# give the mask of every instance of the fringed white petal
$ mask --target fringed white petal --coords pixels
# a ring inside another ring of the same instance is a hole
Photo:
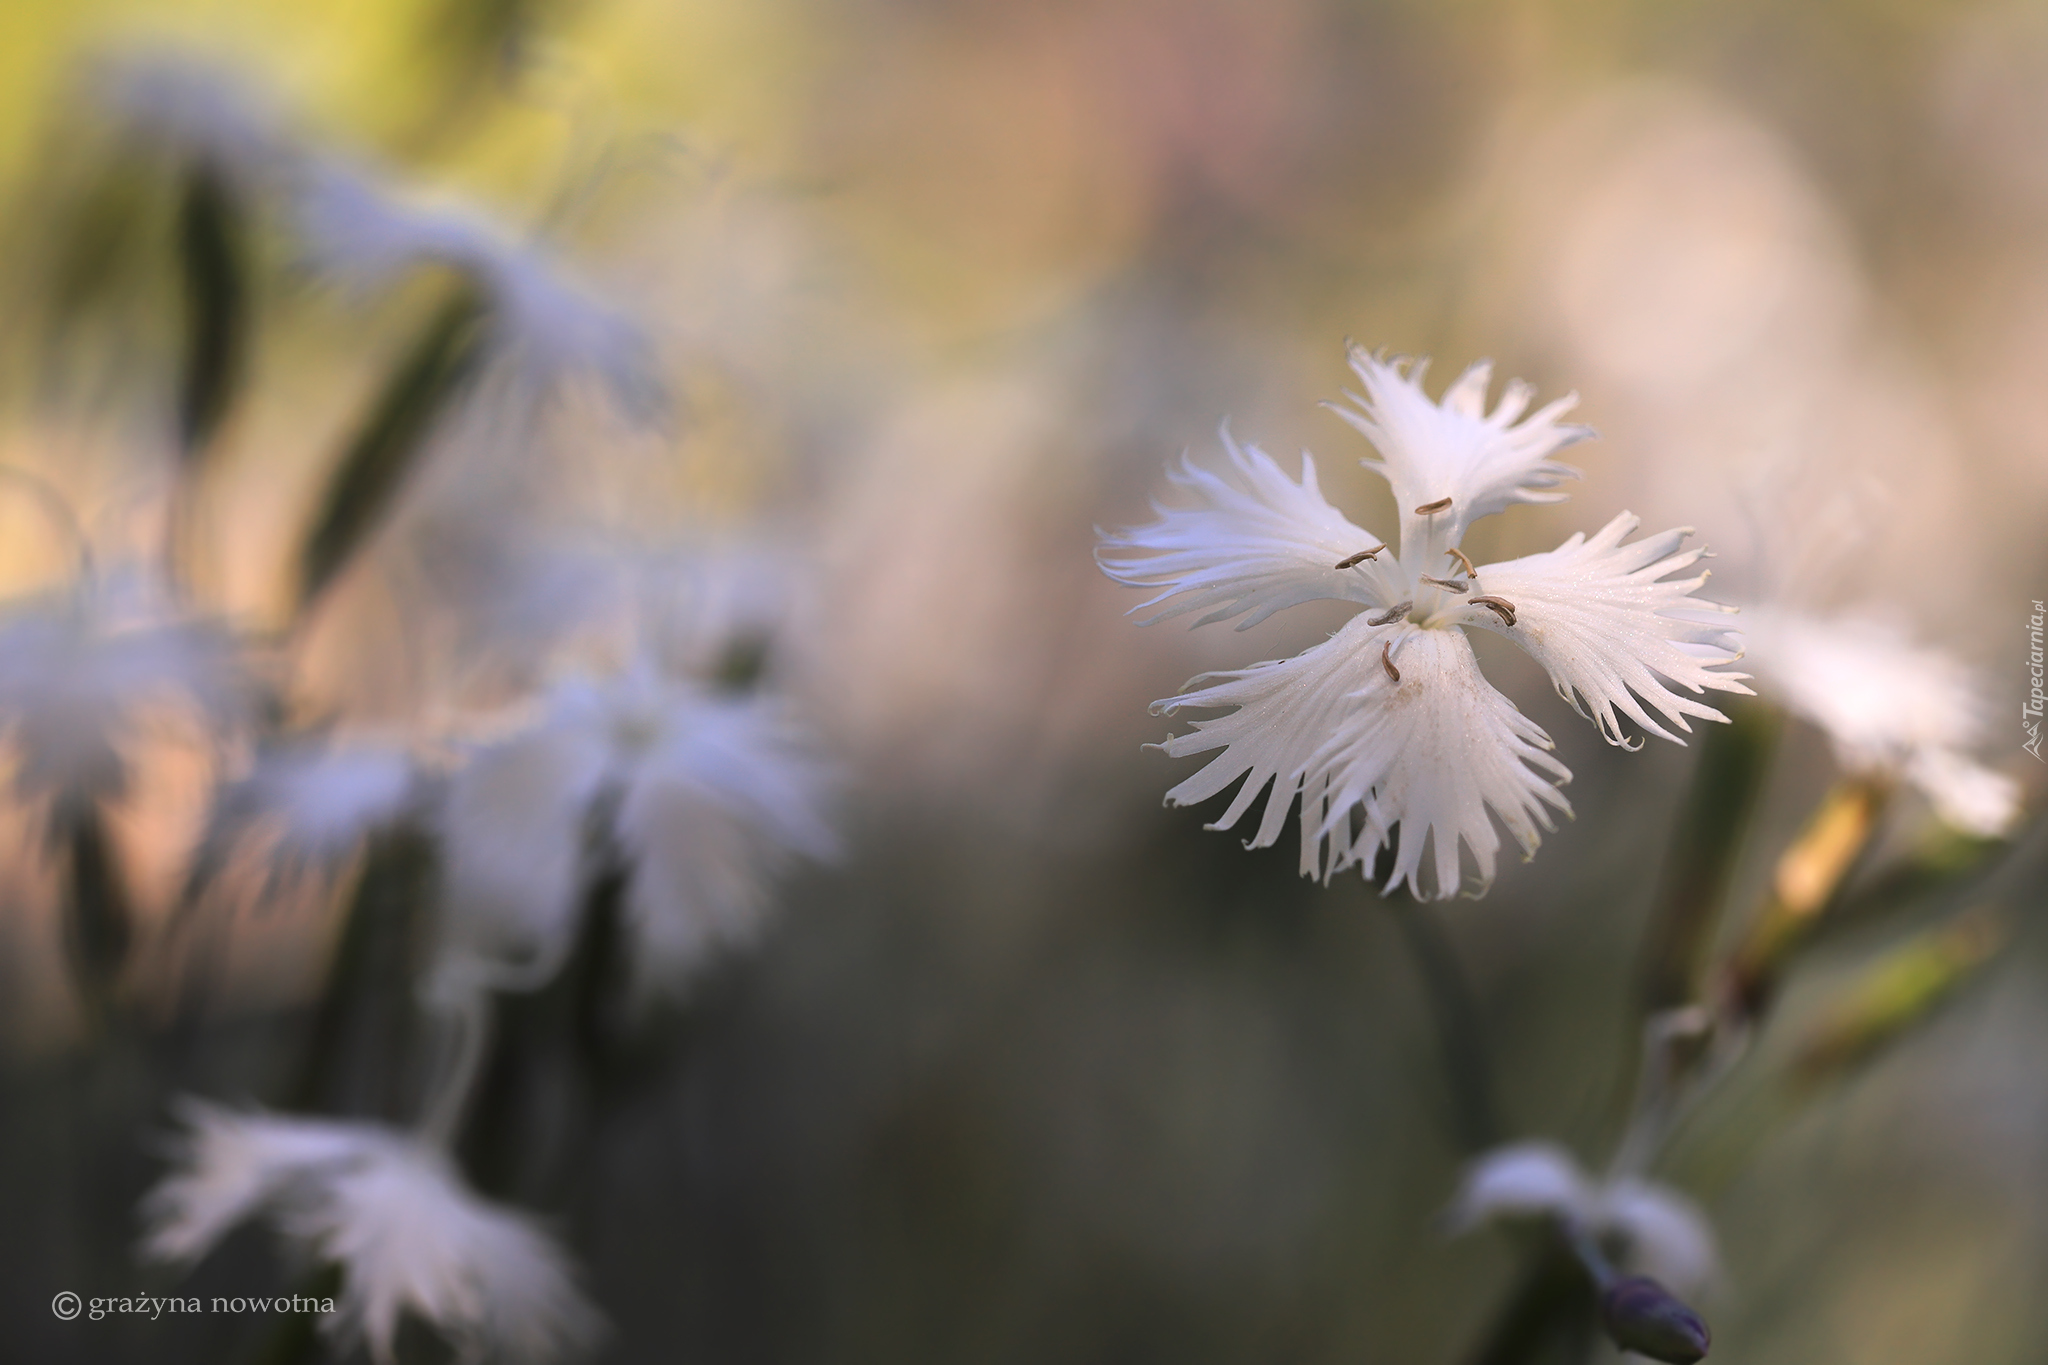
[[[1515,503],[1557,502],[1568,495],[1551,490],[1564,479],[1578,477],[1578,470],[1552,459],[1559,451],[1593,434],[1589,428],[1559,420],[1576,404],[1576,396],[1564,397],[1523,418],[1534,390],[1521,380],[1509,382],[1491,414],[1484,407],[1492,367],[1488,361],[1472,365],[1446,390],[1441,401],[1431,401],[1421,385],[1428,362],[1381,358],[1353,345],[1349,359],[1366,392],[1345,395],[1356,407],[1333,403],[1332,410],[1370,439],[1381,458],[1364,462],[1388,478],[1401,513],[1404,563],[1428,536],[1426,523],[1413,509],[1449,498],[1451,503],[1433,522],[1443,545],[1459,545],[1464,528]]]
[[[707,700],[669,717],[666,732],[631,780],[617,815],[617,832],[631,868],[626,904],[634,948],[634,978],[640,990],[678,990],[714,950],[746,942],[762,922],[771,877],[798,854],[820,859],[835,855],[838,842],[822,813],[823,779],[791,729],[766,703]]]
[[[1370,703],[1371,669],[1378,670],[1376,641],[1388,632],[1373,628],[1359,615],[1333,638],[1292,658],[1205,676],[1221,682],[1152,704],[1154,713],[1172,715],[1185,705],[1200,708],[1236,707],[1232,715],[1193,721],[1193,732],[1171,737],[1157,747],[1176,758],[1222,749],[1223,753],[1165,794],[1167,805],[1191,805],[1211,798],[1240,779],[1244,780],[1223,814],[1206,828],[1231,829],[1270,783],[1271,787],[1258,831],[1245,844],[1251,849],[1276,843],[1294,799],[1309,780],[1315,754],[1351,713]],[[1300,874],[1327,878],[1335,869],[1336,850],[1325,860],[1320,837],[1322,774],[1310,786],[1302,825]]]
[[[1191,611],[1205,611],[1197,626],[1249,613],[1237,628],[1246,629],[1286,606],[1317,599],[1340,599],[1384,607],[1392,603],[1380,566],[1370,559],[1341,570],[1333,566],[1385,542],[1353,524],[1322,497],[1312,458],[1304,452],[1298,483],[1255,446],[1239,446],[1225,426],[1219,434],[1227,456],[1225,471],[1213,472],[1185,459],[1167,477],[1194,500],[1178,508],[1153,503],[1159,519],[1151,524],[1106,535],[1096,557],[1106,573],[1121,583],[1161,590],[1133,611],[1162,607],[1145,624]]]
[[[1597,725],[1609,743],[1630,747],[1616,713],[1626,716],[1645,732],[1683,743],[1652,716],[1644,703],[1681,731],[1691,732],[1686,717],[1723,721],[1721,712],[1673,691],[1672,684],[1699,694],[1707,688],[1749,695],[1741,674],[1711,671],[1741,658],[1740,643],[1732,630],[1701,618],[1727,609],[1691,596],[1706,582],[1707,573],[1673,581],[1667,576],[1693,566],[1705,550],[1679,548],[1690,528],[1674,529],[1624,545],[1641,522],[1624,511],[1590,539],[1576,533],[1556,550],[1479,567],[1472,593],[1500,598],[1512,604],[1514,625],[1482,605],[1461,608],[1459,622],[1493,630],[1516,642],[1545,668],[1562,698]]]
[[[1470,848],[1482,887],[1493,878],[1499,840],[1487,812],[1493,810],[1528,853],[1552,825],[1547,808],[1570,810],[1555,786],[1570,774],[1549,752],[1550,739],[1483,679],[1462,632],[1375,625],[1361,614],[1329,640],[1294,658],[1220,676],[1221,683],[1156,704],[1155,709],[1235,706],[1234,714],[1203,722],[1161,746],[1173,757],[1224,749],[1208,766],[1167,793],[1169,804],[1206,800],[1242,777],[1244,783],[1213,828],[1232,828],[1269,782],[1273,788],[1251,848],[1275,842],[1295,794],[1305,794],[1301,865],[1304,875],[1328,875],[1356,861],[1370,877],[1373,851],[1391,841],[1396,849],[1386,891],[1406,883],[1418,897],[1446,898],[1461,890],[1460,844]],[[1426,841],[1435,848],[1427,876],[1421,862]],[[1352,807],[1363,807],[1363,827],[1353,833]]]
[[[175,1171],[147,1195],[142,1210],[146,1230],[139,1250],[147,1260],[189,1262],[201,1258],[234,1226],[254,1215],[298,1174],[355,1159],[362,1147],[362,1126],[232,1110],[187,1097],[176,1106],[184,1127],[174,1143]]]
[[[1316,757],[1329,783],[1323,833],[1342,843],[1353,803],[1363,806],[1364,823],[1337,864],[1356,862],[1371,877],[1374,852],[1391,842],[1394,858],[1383,890],[1389,894],[1405,882],[1416,898],[1447,899],[1464,889],[1459,843],[1472,854],[1478,876],[1470,894],[1482,894],[1494,879],[1500,840],[1487,811],[1497,816],[1528,858],[1534,854],[1544,831],[1554,830],[1551,809],[1569,814],[1569,804],[1557,789],[1571,774],[1552,754],[1549,736],[1486,681],[1463,633],[1455,629],[1421,630],[1406,626],[1395,629],[1391,661],[1401,676],[1398,684],[1382,677],[1381,704],[1352,714]],[[1424,868],[1425,838],[1430,843],[1430,863]]]
[[[1924,790],[1944,819],[1966,831],[1987,836],[2007,831],[2019,816],[2019,783],[1974,761],[1967,752],[1981,738],[1983,706],[1975,681],[1962,663],[1940,649],[1916,645],[1892,622],[1867,618],[1826,620],[1779,608],[1753,608],[1744,613],[1747,654],[1770,698],[1817,725],[1831,739],[1838,761],[1851,772],[1900,775]]]
[[[376,1362],[392,1362],[401,1317],[409,1313],[435,1326],[469,1358],[534,1363],[558,1360],[597,1336],[598,1316],[576,1286],[568,1255],[527,1217],[473,1196],[441,1153],[395,1135],[375,1133],[362,1158],[307,1179],[278,1206],[279,1229],[344,1271],[343,1299],[329,1333],[344,1341],[361,1338]]]
[[[340,1309],[322,1328],[344,1340],[361,1339],[376,1362],[391,1362],[401,1317],[412,1313],[442,1332],[467,1356],[537,1363],[558,1359],[595,1337],[599,1319],[575,1285],[567,1256],[526,1217],[475,1197],[440,1152],[376,1124],[237,1112],[190,1100],[180,1110],[186,1124],[176,1170],[145,1199],[145,1257],[182,1263],[198,1260],[234,1225],[257,1215],[269,1217],[281,1234],[344,1272]]]

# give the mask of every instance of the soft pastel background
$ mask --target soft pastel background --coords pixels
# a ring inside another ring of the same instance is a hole
[[[1514,1255],[1496,1235],[1447,1241],[1435,1221],[1457,1178],[1442,1072],[1414,972],[1382,903],[1354,877],[1324,890],[1157,800],[1178,767],[1139,746],[1167,732],[1144,708],[1194,672],[1297,650],[1342,618],[1301,609],[1247,632],[1136,626],[1089,558],[1095,527],[1141,519],[1168,457],[1212,451],[1219,421],[1284,458],[1312,447],[1334,497],[1368,525],[1392,524],[1356,436],[1315,404],[1345,386],[1341,341],[1436,356],[1436,383],[1481,355],[1581,404],[1600,433],[1570,502],[1485,522],[1475,554],[1525,553],[1626,509],[1706,535],[1723,595],[1890,610],[1982,671],[1991,761],[2024,776],[2017,724],[2028,607],[2048,581],[2048,8],[2029,3],[1307,0],[962,0],[354,0],[350,3],[10,4],[0,11],[1,459],[44,471],[110,539],[167,466],[162,327],[145,306],[50,338],[48,238],[92,145],[92,55],[165,46],[236,65],[297,125],[536,227],[658,338],[678,412],[658,439],[565,423],[548,469],[507,474],[476,449],[426,481],[395,534],[421,564],[448,549],[435,607],[471,624],[464,518],[507,518],[538,543],[616,537],[651,546],[761,536],[800,602],[787,665],[843,775],[847,858],[793,881],[778,933],[710,978],[550,1213],[570,1235],[615,1331],[605,1359],[720,1362],[1416,1362],[1460,1360],[1506,1288]],[[1666,1168],[1719,1222],[1726,1282],[1706,1303],[1720,1361],[2023,1361],[2048,1348],[2048,1077],[2037,848],[2014,880],[2013,945],[1974,989],[1860,1074],[1813,1096],[1762,1080],[1720,1098]],[[1607,751],[1517,653],[1481,648],[1493,676],[1560,741],[1578,817],[1447,922],[1479,985],[1509,1127],[1602,1155],[1613,1134],[1634,949],[1691,753]],[[55,1324],[48,1295],[145,1283],[121,1256],[163,1119],[107,1075],[82,1083],[49,907],[9,831],[3,1014],[12,1051],[0,1111],[0,1317],[29,1359],[243,1359],[261,1335],[248,1322]],[[363,309],[294,289],[284,268],[269,279],[253,384],[207,477],[204,591],[252,629],[277,619],[293,540],[349,415],[420,316],[403,298]],[[331,923],[315,905],[245,925],[214,1081],[224,1097],[276,1100]],[[446,669],[421,656],[401,574],[356,576],[324,616],[314,690],[336,714],[378,724],[449,701]],[[167,896],[197,802],[170,758],[135,798],[131,855]],[[1829,778],[1825,745],[1795,729],[1783,750],[1745,886]],[[63,564],[31,509],[0,499],[0,577],[25,591]],[[201,1268],[189,1293],[266,1293],[291,1284],[252,1234]],[[1788,1006],[1788,1029],[1828,990],[1825,953]]]

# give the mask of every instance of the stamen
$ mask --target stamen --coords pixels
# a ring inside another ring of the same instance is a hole
[[[1452,547],[1446,550],[1446,554],[1457,559],[1463,568],[1465,575],[1469,578],[1476,577],[1476,568],[1467,556],[1458,547]]]
[[[1400,673],[1391,660],[1391,653],[1392,641],[1385,641],[1383,645],[1382,665],[1385,671],[1393,683],[1399,684],[1401,680]]]
[[[1413,601],[1404,601],[1390,608],[1380,616],[1369,619],[1368,624],[1374,626],[1386,625],[1403,619],[1413,608]]]
[[[1388,547],[1384,544],[1376,547],[1358,552],[1336,563],[1334,567],[1340,570],[1354,567],[1364,561],[1375,559],[1376,555]]]
[[[1499,597],[1482,595],[1470,598],[1471,605],[1485,606],[1497,614],[1506,626],[1513,627],[1516,623],[1516,609],[1512,603]]]
[[[1448,496],[1436,501],[1416,507],[1413,512],[1418,515],[1430,515],[1447,510],[1452,506],[1453,499]]]
[[[1469,584],[1463,581],[1442,579],[1426,575],[1419,575],[1419,580],[1439,587],[1458,594],[1465,594],[1469,589]]]

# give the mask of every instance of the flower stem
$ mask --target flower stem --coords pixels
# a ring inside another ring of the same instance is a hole
[[[1414,962],[1428,1002],[1445,1064],[1456,1140],[1469,1153],[1479,1153],[1499,1143],[1502,1133],[1494,1097],[1491,1060],[1474,994],[1454,948],[1432,911],[1420,902],[1404,897],[1391,902],[1393,917]]]
[[[453,1029],[454,1046],[446,1074],[432,1093],[418,1126],[419,1135],[430,1144],[445,1151],[451,1150],[481,1072],[492,1038],[492,1003],[489,991],[478,987],[458,999],[444,1016]]]
[[[1700,758],[1666,858],[1662,889],[1647,932],[1641,968],[1643,1008],[1650,1014],[1688,1004],[1698,998],[1705,957],[1718,923],[1726,886],[1774,752],[1782,718],[1776,709],[1752,703],[1729,705],[1730,725],[1706,727]]]

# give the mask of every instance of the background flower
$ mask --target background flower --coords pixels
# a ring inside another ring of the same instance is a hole
[[[370,1125],[236,1112],[188,1101],[182,1165],[151,1195],[144,1251],[154,1259],[190,1261],[205,1255],[234,1224],[256,1217],[268,1218],[282,1237],[342,1272],[340,1307],[322,1328],[343,1341],[362,1340],[378,1362],[392,1362],[402,1314],[426,1320],[466,1353],[529,1363],[560,1360],[595,1336],[599,1320],[574,1284],[566,1256],[528,1220],[469,1194],[443,1156],[402,1135]]]

